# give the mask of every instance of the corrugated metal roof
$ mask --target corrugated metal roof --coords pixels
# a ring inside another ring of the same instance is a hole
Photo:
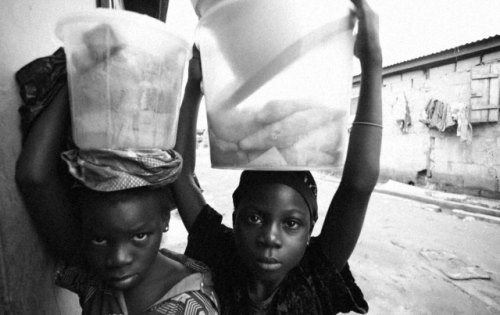
[[[478,40],[466,42],[462,44],[449,47],[450,48],[442,49],[437,51],[411,58],[402,60],[395,60],[387,62],[384,62],[384,68],[386,68],[395,65],[404,63],[431,56],[440,54],[444,52],[454,51],[455,50],[458,54],[460,50],[460,49],[469,46],[477,45],[478,44],[495,39],[500,39],[500,33],[492,36],[489,36]]]
[[[500,49],[500,33],[477,40],[462,43],[462,44],[443,49],[438,50],[406,59],[397,58],[393,58],[388,61],[384,55],[384,63],[383,67],[384,71],[384,75],[413,68],[419,67],[431,64],[441,63],[452,58],[461,58],[482,51],[494,49]],[[361,72],[359,62],[353,64],[353,75],[357,81]]]

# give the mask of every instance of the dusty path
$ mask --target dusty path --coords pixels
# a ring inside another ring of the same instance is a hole
[[[370,305],[370,314],[500,314],[500,226],[488,222],[462,220],[447,214],[428,211],[422,203],[382,194],[375,193],[372,198],[362,234],[357,247],[350,260],[351,268]],[[207,148],[198,149],[197,171],[206,199],[214,208],[223,213],[225,222],[229,225],[232,211],[231,195],[238,182],[240,171],[211,169]],[[185,246],[187,235],[177,214],[173,213],[169,235],[164,244],[171,249],[182,252]],[[324,213],[336,188],[336,183],[327,177],[315,174],[318,183],[319,197],[320,217],[324,217]],[[490,279],[455,280],[451,278],[477,278],[485,277]],[[315,227],[314,235],[320,232],[321,219]]]
[[[373,197],[362,235],[351,261],[359,283],[366,295],[371,307],[371,314],[500,314],[500,256],[498,244],[500,240],[500,226],[480,221],[464,221],[450,215],[426,211],[420,203],[376,193]],[[491,279],[452,280],[450,276],[455,278],[486,277]]]

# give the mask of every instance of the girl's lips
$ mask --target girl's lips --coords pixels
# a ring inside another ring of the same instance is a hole
[[[134,280],[136,275],[127,275],[129,276],[116,277],[112,277],[108,279],[108,281],[113,287],[118,288],[118,289],[123,287],[124,288],[128,286]]]
[[[257,262],[257,265],[262,269],[268,271],[273,271],[277,270],[282,267],[280,266],[283,264],[279,263],[267,263]]]
[[[262,269],[268,271],[273,271],[278,269],[283,265],[279,261],[274,258],[270,257],[261,257],[257,259],[257,265]]]
[[[256,259],[259,263],[275,264],[280,262],[276,259],[272,257],[260,257]]]

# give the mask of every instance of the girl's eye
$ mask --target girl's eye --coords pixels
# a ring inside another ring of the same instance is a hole
[[[249,215],[247,219],[249,220],[247,221],[253,224],[257,224],[261,223],[261,220],[259,216],[255,215]]]
[[[300,227],[300,225],[297,221],[291,220],[289,220],[284,223],[284,224],[286,228],[292,229],[296,229]]]
[[[92,244],[97,245],[104,245],[106,244],[106,240],[104,238],[100,237],[97,237],[91,240]]]
[[[138,233],[140,234],[136,234],[134,237],[134,240],[141,241],[145,240],[148,236],[148,234],[146,233]]]

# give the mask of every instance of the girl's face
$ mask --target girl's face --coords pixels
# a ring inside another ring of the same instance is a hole
[[[255,279],[277,286],[284,278],[289,271],[299,263],[304,254],[310,234],[310,216],[307,204],[301,195],[291,187],[281,184],[267,184],[257,187],[242,198],[233,216],[233,222],[236,240],[240,256]]]
[[[158,252],[164,228],[168,225],[168,218],[162,216],[160,201],[151,196],[142,197],[116,202],[110,202],[104,199],[92,202],[92,206],[83,211],[83,222],[84,247],[86,256],[91,268],[103,277],[111,287],[121,290],[125,290],[135,287],[147,279],[151,279],[153,267],[158,261]]]

